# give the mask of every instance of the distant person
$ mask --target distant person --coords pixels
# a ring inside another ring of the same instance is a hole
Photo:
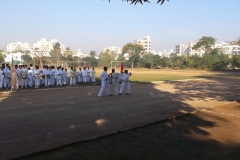
[[[92,68],[91,75],[92,82],[93,82],[97,81],[95,80],[96,70],[95,72],[94,68]]]

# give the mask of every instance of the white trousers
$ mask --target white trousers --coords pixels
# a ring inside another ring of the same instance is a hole
[[[21,79],[21,88],[23,88],[25,86],[27,89],[27,79]]]
[[[60,85],[61,87],[62,83],[62,77],[61,76],[57,76],[57,86]]]
[[[55,83],[55,78],[52,74],[52,76],[50,76],[50,82],[52,83],[49,83],[53,86]]]
[[[29,87],[32,87],[33,85],[33,76],[32,75],[28,75],[28,78],[27,79]]]
[[[72,77],[70,79],[70,85],[75,85],[76,83],[76,78]]]
[[[101,86],[102,85],[100,90],[98,94],[98,96],[103,96],[104,89],[105,91],[106,89],[106,93],[107,95],[111,94],[110,91],[110,83],[109,85],[108,81],[102,80],[101,82]]]
[[[116,81],[115,84],[115,94],[118,95],[119,91],[119,82]]]
[[[35,87],[36,87],[40,86],[40,80],[39,76],[36,76],[35,79]]]
[[[129,81],[125,82],[126,81],[122,81],[122,85],[119,93],[121,93],[121,95],[124,90],[125,86],[127,87],[127,92],[125,93],[130,93],[130,85]]]
[[[42,78],[42,84],[45,84],[45,78]]]
[[[3,86],[3,76],[0,76],[0,90]]]
[[[97,81],[95,80],[95,76],[90,77],[92,78],[92,82],[93,82]]]
[[[82,82],[82,75],[78,75],[78,82]]]
[[[89,82],[90,80],[90,75],[87,75],[86,77],[86,81]]]
[[[50,86],[50,78],[47,78],[46,76],[45,81],[45,86]]]
[[[87,78],[86,76],[81,77],[83,78],[83,83],[86,83],[87,81],[86,77]]]
[[[65,84],[68,84],[68,76],[65,76],[64,78],[65,80]]]

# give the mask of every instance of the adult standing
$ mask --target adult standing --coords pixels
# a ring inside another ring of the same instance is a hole
[[[122,84],[119,94],[120,96],[124,90],[125,86],[127,87],[127,91],[126,94],[129,95],[130,95],[130,89],[129,76],[131,76],[131,73],[128,73],[128,69],[127,71],[126,69],[122,77]]]
[[[115,73],[115,69],[112,69],[112,83],[115,84],[115,94],[118,95],[119,87],[120,81],[121,83],[121,78],[123,75],[119,73]]]
[[[105,70],[101,73],[100,77],[101,81],[101,88],[98,94],[98,97],[101,98],[103,97],[103,93],[105,89],[106,90],[107,96],[112,96],[112,94],[110,92],[110,85],[108,81],[108,78],[107,69],[108,71],[107,67],[104,67],[103,70]]]
[[[95,72],[94,68],[92,68],[91,75],[92,82],[93,82],[97,81],[95,80],[96,70]]]

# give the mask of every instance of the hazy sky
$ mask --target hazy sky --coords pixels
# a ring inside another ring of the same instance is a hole
[[[151,49],[158,51],[162,51],[165,49],[174,49],[175,44],[186,43],[195,40],[204,36],[212,36],[216,38],[218,42],[223,41],[231,41],[237,39],[240,35],[240,0],[170,0],[170,2],[166,2],[161,6],[156,4],[157,0],[150,0],[151,4],[137,5],[132,5],[121,0],[111,0],[111,4],[106,0],[12,0],[0,0],[0,38],[1,50],[6,43],[11,43],[19,41],[33,43],[42,38],[47,38],[47,42],[53,39],[57,39],[67,47],[70,47],[73,52],[78,48],[87,53],[94,49],[98,54],[106,47],[113,45],[120,47],[129,42],[133,42],[136,39],[141,39],[147,35],[151,36]]]

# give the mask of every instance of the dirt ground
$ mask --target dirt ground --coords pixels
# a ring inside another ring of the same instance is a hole
[[[97,94],[101,86],[88,86],[45,89],[33,90],[25,90],[17,93],[3,92],[0,93],[0,159],[7,159],[22,156],[63,146],[77,142],[91,140],[108,135],[122,132],[148,125],[154,123],[202,110],[231,103],[239,98],[240,94],[239,77],[239,73],[218,72],[205,79],[174,81],[168,81],[143,84],[131,84],[131,96],[126,95],[100,98],[98,98]],[[107,153],[111,159],[117,159],[121,157],[125,158],[125,149],[132,150],[131,155],[137,157],[140,153],[135,149],[140,148],[141,155],[140,158],[155,159],[150,155],[156,155],[149,151],[145,152],[143,147],[148,141],[154,144],[154,140],[149,139],[145,136],[141,137],[143,142],[138,143],[138,141],[132,142],[135,138],[135,133],[127,139],[121,139],[125,146],[118,152]],[[165,124],[164,126],[172,130],[176,135],[189,138],[195,134],[187,135],[187,133],[195,133],[206,136],[208,135],[202,127],[211,128],[218,128],[218,126],[208,122],[214,122],[214,119],[206,120],[196,114],[196,117],[204,124],[190,123],[195,120],[189,120],[189,124],[182,122],[187,125],[180,128],[186,129],[186,133],[178,132],[174,129],[178,124],[174,125],[169,122],[169,125]],[[114,149],[115,142],[112,142],[106,146],[102,145],[102,150],[85,149],[96,153],[100,152],[104,156],[104,150],[110,149]],[[230,139],[228,144],[218,140],[214,140],[221,145],[231,146],[235,139]],[[174,146],[172,151],[177,150],[181,150],[181,143],[173,142]],[[157,146],[145,145],[153,152],[158,153]],[[209,141],[202,137],[197,140],[202,143]],[[164,148],[169,144],[158,144]],[[236,111],[229,113],[240,116]],[[87,146],[80,149],[88,148],[87,144],[91,142],[82,143]],[[166,130],[163,130],[163,139],[165,135]],[[176,120],[181,124],[181,118]],[[110,89],[114,92],[114,86]],[[207,115],[211,112],[203,112]],[[192,143],[196,141],[193,136],[193,141]],[[225,122],[230,122],[227,118]],[[165,150],[167,155],[169,150]],[[194,149],[190,146],[189,150]],[[94,154],[88,155],[84,156],[91,156]],[[222,119],[221,117],[216,120]]]
[[[240,160],[240,102],[235,102],[230,104],[203,110],[193,114],[157,123],[136,129],[86,142],[81,142],[51,151],[38,154],[23,158],[25,160],[36,160],[69,159],[73,160],[84,159],[214,159],[218,160],[222,159],[235,160]]]

